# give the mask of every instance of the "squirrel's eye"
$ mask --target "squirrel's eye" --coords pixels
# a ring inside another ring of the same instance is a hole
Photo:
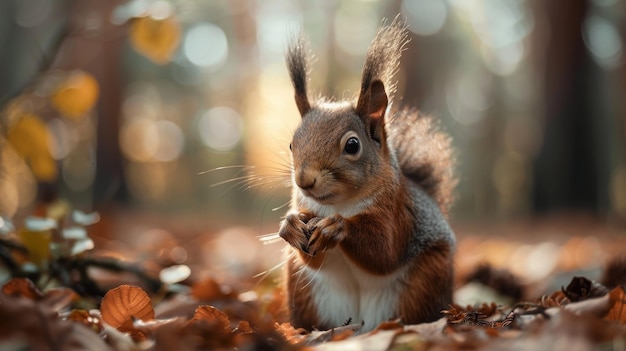
[[[344,149],[344,151],[348,154],[354,155],[358,153],[360,150],[360,144],[359,140],[355,137],[350,137],[346,142]]]

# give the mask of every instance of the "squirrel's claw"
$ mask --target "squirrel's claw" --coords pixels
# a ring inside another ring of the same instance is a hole
[[[280,237],[284,239],[288,244],[297,249],[308,252],[308,232],[307,223],[309,215],[305,213],[293,213],[287,215],[280,225],[278,233]]]
[[[334,247],[345,238],[345,222],[344,218],[338,215],[334,215],[322,219],[315,223],[310,229],[310,236],[308,242],[308,250],[312,256],[319,252],[328,250]]]

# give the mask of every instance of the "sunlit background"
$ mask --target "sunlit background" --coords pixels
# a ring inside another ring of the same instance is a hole
[[[61,200],[86,211],[96,210],[120,223],[169,223],[169,231],[150,232],[150,238],[166,238],[180,231],[216,231],[225,238],[215,252],[238,252],[221,258],[240,264],[254,256],[256,236],[276,229],[289,195],[285,174],[288,170],[290,135],[299,119],[283,57],[287,37],[301,30],[307,34],[315,57],[311,79],[312,91],[339,99],[356,97],[364,54],[382,21],[403,14],[412,36],[402,61],[396,105],[411,104],[434,116],[453,138],[458,154],[459,185],[452,223],[482,223],[566,213],[590,215],[618,226],[626,217],[626,72],[624,64],[626,0],[555,1],[526,0],[391,0],[264,1],[138,0],[10,0],[0,2],[0,214],[4,219],[31,213],[41,203]],[[118,235],[134,235],[131,229]]]

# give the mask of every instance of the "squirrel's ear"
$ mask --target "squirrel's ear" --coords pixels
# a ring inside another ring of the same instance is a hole
[[[380,142],[384,139],[384,117],[388,104],[388,98],[383,84],[381,80],[375,79],[366,90],[362,90],[360,96],[359,96],[356,110],[358,114],[365,122],[369,129],[370,134],[373,139]]]
[[[292,40],[287,52],[286,59],[289,73],[295,92],[295,101],[302,118],[311,108],[307,94],[307,59],[304,36],[300,35],[299,37]]]

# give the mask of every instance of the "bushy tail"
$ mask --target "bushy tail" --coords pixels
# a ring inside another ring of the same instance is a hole
[[[396,151],[402,173],[419,185],[429,195],[437,202],[442,212],[447,215],[454,198],[454,190],[457,184],[457,180],[454,175],[455,156],[449,136],[438,129],[431,117],[421,114],[415,110],[401,110],[392,114],[387,126],[387,130],[392,149]]]

